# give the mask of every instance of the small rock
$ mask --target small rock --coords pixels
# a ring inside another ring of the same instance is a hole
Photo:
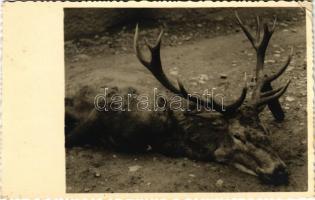
[[[218,179],[216,182],[216,186],[218,187],[222,187],[224,182],[222,179]]]
[[[290,30],[286,29],[283,29],[283,32],[288,32]]]
[[[275,50],[274,53],[277,54],[281,54],[281,51],[279,50]]]
[[[204,74],[201,74],[199,78],[201,80],[208,81],[209,79],[208,75]]]
[[[282,55],[278,54],[274,54],[275,57],[280,57]]]
[[[305,97],[307,95],[306,92],[301,92],[300,95],[300,97]]]
[[[283,27],[288,27],[288,24],[287,24],[283,22],[278,24]]]
[[[201,166],[199,165],[194,163],[193,166],[199,168]]]
[[[226,79],[227,77],[227,75],[225,74],[220,74],[220,78],[222,79]]]
[[[287,101],[291,102],[295,100],[295,98],[290,96],[287,96],[286,99]]]
[[[189,41],[192,37],[191,36],[187,36],[182,39],[185,41]]]
[[[199,28],[203,27],[203,25],[201,24],[197,24],[198,29]]]
[[[175,35],[172,35],[171,38],[171,40],[175,41],[179,38]]]
[[[219,15],[220,16],[215,17],[215,20],[218,21],[223,21],[224,19],[224,17]]]
[[[275,60],[268,60],[264,61],[267,63],[271,63],[272,64],[276,62]]]
[[[205,84],[207,82],[203,80],[199,80],[198,83],[201,84]]]
[[[253,56],[255,54],[251,53],[246,54],[249,56]]]
[[[123,52],[124,51],[127,51],[127,48],[126,47],[122,47]]]
[[[190,177],[194,178],[196,176],[193,174],[189,174]]]
[[[199,84],[196,82],[191,82],[192,87],[193,86],[197,86]]]
[[[129,167],[129,172],[134,172],[138,171],[141,167],[142,166],[136,165],[132,166]]]
[[[118,158],[117,157],[114,153],[112,157],[114,158]]]
[[[76,57],[77,60],[80,61],[86,61],[90,59],[90,56],[89,56],[85,54],[78,54]]]
[[[170,71],[170,75],[177,76],[178,76],[178,71]]]
[[[289,66],[286,70],[288,72],[293,70],[295,68],[293,66]]]
[[[149,182],[145,185],[150,186],[151,184],[151,182]]]
[[[97,172],[93,175],[96,177],[100,177],[102,175],[98,172]]]
[[[84,188],[84,192],[88,192],[92,189],[89,188]]]
[[[291,29],[291,32],[296,33],[298,31],[295,29]]]
[[[188,80],[195,81],[199,79],[199,77],[192,77]]]

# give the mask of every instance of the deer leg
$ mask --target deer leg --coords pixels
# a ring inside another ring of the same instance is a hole
[[[66,132],[65,137],[65,146],[68,147],[78,146],[91,143],[93,143],[96,141],[93,139],[94,133],[95,133],[101,129],[99,121],[99,116],[96,110],[93,110],[89,115],[87,119],[71,130],[68,134]],[[70,120],[71,119],[67,119],[67,116],[71,116],[67,114],[66,115],[66,122]]]
[[[285,116],[284,112],[280,104],[279,99],[274,99],[268,103],[268,107],[272,113],[272,114],[277,121],[283,121],[283,120]],[[264,84],[261,90],[261,92],[271,91],[273,89],[270,82]]]

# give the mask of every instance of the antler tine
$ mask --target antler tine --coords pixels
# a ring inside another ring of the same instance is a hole
[[[291,81],[289,80],[285,86],[283,87],[278,91],[269,96],[259,99],[259,100],[256,104],[257,107],[262,106],[260,105],[266,104],[271,101],[275,99],[277,99],[281,97],[286,91]]]
[[[260,27],[261,29],[260,21],[260,17],[258,16],[256,16],[256,29],[257,27],[256,34],[256,41],[260,41]]]
[[[136,55],[139,60],[144,66],[148,68],[150,67],[150,63],[144,59],[144,57],[141,51],[140,52],[140,48],[138,44],[138,23],[136,26],[134,40],[134,49],[136,53]],[[150,68],[149,70],[151,71]]]
[[[277,20],[277,19],[275,16],[273,23],[273,25],[271,29],[269,29],[269,27],[267,23],[264,24],[264,35],[262,40],[258,47],[257,51],[263,55],[264,56],[266,50],[270,40],[272,36],[275,29],[276,24]]]
[[[279,71],[272,75],[267,77],[265,81],[267,82],[271,82],[273,81],[283,74],[289,65],[292,59],[293,55],[294,48],[292,46],[290,53],[286,62],[283,67],[280,68]]]
[[[227,106],[226,105],[226,110],[234,110],[241,106],[243,103],[246,97],[247,91],[248,90],[247,79],[246,72],[244,75],[244,84],[241,95],[240,96],[235,102]]]
[[[240,96],[235,102],[231,104],[226,106],[225,109],[227,112],[228,113],[233,112],[242,105],[246,97],[248,87],[247,89],[247,86],[245,86],[244,88],[243,86],[242,92]]]
[[[161,32],[154,46],[150,46],[147,41],[146,44],[149,49],[151,53],[151,59],[150,61],[146,61],[140,49],[138,41],[138,24],[137,24],[135,32],[134,41],[134,49],[136,53],[136,55],[139,60],[154,76],[162,85],[172,92],[176,94],[180,94],[180,92],[169,80],[164,73],[162,68],[160,56],[160,48],[161,40],[163,33],[163,29]]]
[[[273,26],[272,27],[271,31],[274,32],[277,22],[277,16],[274,16]]]
[[[267,91],[268,92],[262,92],[260,95],[261,98],[270,96],[278,92],[284,88],[282,87],[275,89]]]
[[[247,37],[251,43],[253,47],[253,48],[257,50],[257,47],[256,42],[254,38],[251,33],[250,33],[248,29],[243,23],[239,16],[237,11],[235,11],[235,16],[237,20],[237,22]]]

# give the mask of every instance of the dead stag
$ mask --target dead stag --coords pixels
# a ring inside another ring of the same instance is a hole
[[[194,106],[210,107],[221,114],[212,114],[204,117],[202,113],[190,113],[168,109],[146,112],[133,109],[124,112],[111,109],[105,112],[101,112],[95,109],[89,110],[95,106],[91,103],[80,98],[70,99],[66,102],[66,146],[70,147],[91,142],[129,152],[156,152],[171,156],[185,156],[197,160],[210,160],[229,164],[244,172],[259,177],[263,182],[277,184],[288,184],[288,173],[286,165],[271,147],[268,137],[268,130],[263,124],[259,116],[267,104],[277,120],[283,120],[284,114],[278,100],[286,91],[290,83],[290,80],[283,86],[273,90],[270,83],[277,79],[287,68],[292,57],[292,50],[287,61],[275,74],[267,75],[264,70],[264,60],[267,47],[276,25],[276,17],[271,28],[267,24],[263,24],[263,36],[261,40],[261,26],[259,17],[257,17],[257,28],[255,38],[244,25],[236,12],[236,20],[251,43],[256,52],[257,60],[255,71],[255,83],[251,95],[246,104],[244,102],[249,89],[246,82],[238,99],[228,105],[224,105],[212,98],[206,100],[195,96],[188,92],[179,80],[177,87],[170,81],[163,71],[160,56],[160,50],[163,30],[159,36],[154,46],[146,43],[152,57],[148,62],[141,53],[138,41],[138,25],[136,28],[134,40],[134,48],[138,59],[167,90],[174,94],[186,99]],[[112,97],[117,94],[124,96],[138,93],[134,88],[111,88],[106,97],[107,103],[112,101]],[[134,107],[139,101],[134,98],[129,106]]]

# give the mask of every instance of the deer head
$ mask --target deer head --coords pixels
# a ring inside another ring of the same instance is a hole
[[[240,95],[234,102],[228,105],[224,105],[214,99],[209,99],[205,100],[191,95],[185,88],[183,84],[177,79],[178,86],[174,86],[163,71],[160,56],[161,41],[163,34],[163,30],[161,31],[155,44],[151,46],[146,40],[146,45],[150,51],[151,57],[149,61],[145,59],[140,50],[138,39],[138,24],[135,31],[134,42],[135,53],[138,59],[167,90],[186,99],[194,104],[211,107],[216,111],[222,114],[228,125],[228,128],[213,155],[217,161],[231,164],[240,170],[247,173],[257,176],[265,182],[276,184],[283,184],[288,182],[288,174],[286,165],[272,149],[268,137],[268,130],[263,124],[259,118],[259,113],[268,105],[275,118],[281,119],[284,115],[278,100],[285,92],[289,86],[290,80],[283,86],[273,90],[270,83],[275,80],[285,71],[289,64],[292,56],[292,50],[284,67],[281,67],[277,73],[271,75],[267,75],[264,70],[264,62],[266,50],[276,25],[276,17],[271,28],[265,22],[263,25],[263,36],[261,40],[261,26],[259,16],[256,21],[257,23],[256,37],[254,38],[251,33],[245,26],[235,11],[237,22],[249,40],[256,52],[257,60],[255,71],[255,83],[253,88],[251,88],[251,94],[246,104],[244,103],[247,93],[250,93],[248,88],[246,79]]]

